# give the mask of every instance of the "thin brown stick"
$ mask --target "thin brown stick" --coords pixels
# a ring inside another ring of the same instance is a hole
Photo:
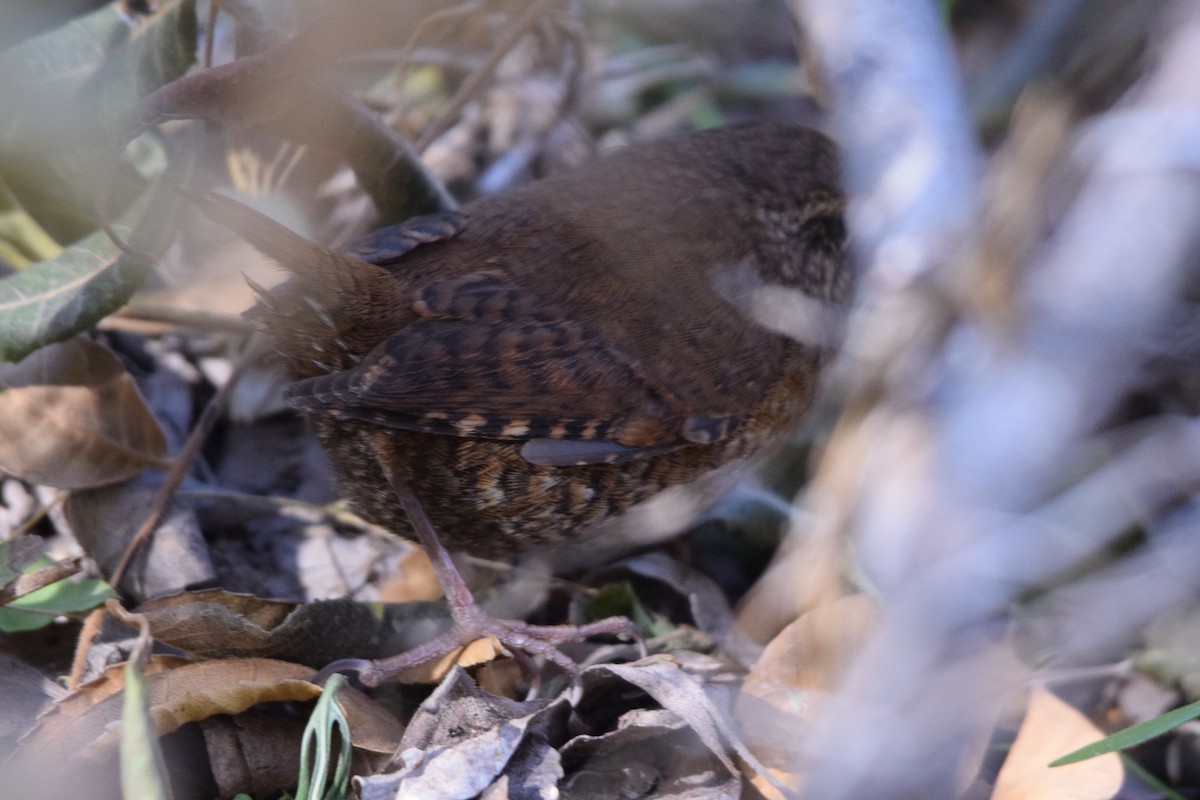
[[[30,531],[46,517],[54,507],[61,504],[69,496],[70,492],[65,490],[59,492],[48,502],[41,506],[27,519],[15,528],[10,536],[10,539],[15,539],[25,535]]]
[[[477,0],[468,0],[460,5],[433,13],[423,19],[414,29],[408,40],[395,58],[398,65],[395,76],[396,85],[402,85],[412,67],[410,60],[421,38],[433,25],[456,17],[463,16],[476,12],[482,8],[482,3]]]
[[[135,664],[139,669],[144,669],[150,656],[153,641],[149,624],[147,619],[144,615],[131,612],[124,608],[116,599],[109,599],[105,605],[105,609],[118,621],[125,625],[136,628],[138,632],[138,636],[133,647],[130,652],[128,661]]]
[[[254,337],[234,367],[228,379],[205,407],[194,428],[164,479],[156,494],[149,514],[130,541],[109,581],[114,588],[118,587],[138,551],[149,538],[168,509],[175,492],[185,476],[190,464],[215,424],[235,385],[247,368],[266,351],[260,338]]]
[[[414,148],[418,154],[422,153],[432,142],[449,128],[461,110],[475,95],[490,77],[500,62],[528,32],[549,7],[556,4],[559,0],[541,0],[527,7],[525,11],[514,23],[484,63],[466,79],[438,117],[429,124],[414,144]]]
[[[239,316],[198,309],[186,309],[159,303],[136,301],[129,303],[110,316],[137,321],[162,323],[208,331],[222,331],[236,333],[251,333],[255,327],[248,321]]]
[[[81,558],[69,558],[57,562],[23,575],[14,582],[0,590],[0,607],[32,592],[68,577],[77,573],[82,569]]]
[[[98,633],[107,613],[105,607],[101,606],[93,610],[85,619],[78,638],[67,683],[67,690],[72,691],[78,688],[86,662],[86,657],[93,641]]]
[[[105,221],[100,224],[101,229],[106,233],[114,245],[124,254],[134,260],[152,267],[157,266],[158,262],[157,257],[152,254],[133,247],[124,240],[113,228],[109,222]]]

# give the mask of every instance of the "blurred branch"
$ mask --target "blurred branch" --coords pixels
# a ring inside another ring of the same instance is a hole
[[[1033,605],[1027,626],[1032,648],[1053,652],[1057,661],[1069,663],[1092,663],[1111,656],[1113,648],[1127,646],[1143,631],[1146,620],[1195,596],[1195,576],[1200,570],[1200,549],[1196,545],[1197,533],[1200,529],[1200,499],[1193,499],[1179,509],[1148,525],[1148,545],[1132,556],[1098,573],[1055,591]]]
[[[1018,96],[1025,87],[1050,61],[1059,44],[1086,5],[1086,0],[1048,0],[1037,7],[1026,22],[998,65],[972,87],[970,105],[972,119],[984,130],[995,129],[1007,118]]]
[[[320,146],[346,157],[364,190],[373,198],[385,224],[454,206],[451,196],[425,168],[407,141],[361,104],[324,82],[329,66],[344,55],[403,39],[403,31],[437,8],[437,3],[406,4],[403,9],[373,0],[356,0],[350,8],[339,8],[320,17],[295,37],[259,54],[188,75],[153,92],[141,102],[132,134],[173,119],[200,119],[236,127],[260,129],[292,141]]]
[[[1014,689],[1012,658],[998,643],[1007,627],[1007,609],[1029,585],[1077,562],[1125,525],[1194,489],[1197,444],[1194,423],[1171,423],[1057,499],[1053,493],[1073,483],[1087,442],[1136,379],[1161,333],[1179,311],[1176,300],[1200,239],[1200,187],[1194,178],[1200,126],[1200,11],[1179,3],[1153,75],[1114,112],[1075,133],[1068,167],[1083,178],[1061,221],[1036,219],[1037,230],[1053,229],[1049,240],[1030,250],[1030,265],[1008,264],[1026,278],[1015,289],[1012,329],[973,317],[953,283],[976,255],[966,233],[976,222],[975,151],[952,77],[956,73],[932,6],[870,1],[799,0],[799,7],[834,94],[833,124],[845,150],[846,177],[854,197],[849,220],[866,272],[860,307],[849,334],[847,369],[856,377],[852,411],[832,439],[812,494],[826,536],[847,533],[859,549],[861,565],[884,597],[885,620],[810,733],[808,795],[825,798],[954,797],[973,773],[996,715]],[[1130,605],[1114,630],[1138,624],[1156,603]],[[1177,455],[1170,489],[1163,495],[1163,449]],[[1174,579],[1154,591],[1177,598],[1184,587]]]
[[[489,56],[461,85],[442,111],[426,128],[415,143],[414,148],[418,154],[423,152],[428,146],[451,126],[461,110],[477,93],[492,74],[500,62],[559,0],[540,0],[529,5],[513,23]]]
[[[895,3],[886,0],[794,0],[834,101],[831,118],[836,138],[843,147],[845,178],[853,198],[849,216],[858,254],[871,273],[867,278],[894,287],[905,285],[935,265],[947,252],[947,245],[966,233],[975,210],[975,180],[980,158],[960,94],[952,46],[932,3]]]

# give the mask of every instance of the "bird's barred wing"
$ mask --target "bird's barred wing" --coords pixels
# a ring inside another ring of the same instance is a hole
[[[741,420],[741,408],[714,412],[693,409],[639,370],[637,359],[604,342],[584,325],[565,318],[497,273],[481,272],[446,279],[420,288],[413,303],[421,318],[389,336],[352,369],[298,382],[289,388],[289,403],[304,412],[336,418],[352,418],[384,426],[444,435],[525,441],[524,456],[533,463],[555,465],[621,462],[650,456],[691,444],[714,442],[728,435]]]

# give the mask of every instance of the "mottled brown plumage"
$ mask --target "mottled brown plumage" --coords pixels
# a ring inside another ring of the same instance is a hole
[[[214,197],[210,210],[294,274],[285,287],[264,296],[255,311],[300,379],[289,391],[289,403],[311,416],[340,476],[342,491],[366,517],[402,534],[410,527],[378,462],[382,450],[396,476],[410,484],[449,547],[492,557],[563,539],[664,489],[752,452],[796,423],[810,405],[823,353],[766,329],[748,317],[738,298],[761,284],[787,286],[836,304],[845,299],[851,279],[842,258],[843,233],[834,148],[812,130],[781,124],[753,124],[684,135],[626,148],[575,172],[372,233],[341,254],[319,248],[260,216],[231,210]]]
[[[341,254],[318,246],[227,198],[208,196],[197,200],[209,215],[236,230],[293,275],[252,309],[299,378],[287,391],[290,404],[311,416],[337,471],[342,491],[363,516],[400,534],[415,534],[430,553],[451,606],[454,628],[421,648],[378,662],[346,661],[329,668],[355,668],[372,685],[484,634],[493,634],[513,650],[544,655],[577,678],[577,671],[555,645],[594,633],[631,632],[630,623],[616,617],[579,628],[530,626],[520,621],[490,619],[479,610],[442,545],[486,556],[503,556],[539,543],[561,543],[669,487],[690,481],[759,449],[794,426],[810,406],[825,351],[774,332],[754,319],[749,307],[765,287],[787,287],[833,307],[845,301],[851,281],[843,256],[842,206],[833,146],[817,132],[785,124],[752,124],[685,135],[631,147],[575,172],[372,233]]]

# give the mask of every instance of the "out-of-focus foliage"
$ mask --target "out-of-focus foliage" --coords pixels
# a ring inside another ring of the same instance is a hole
[[[182,75],[194,62],[197,42],[195,0],[169,0],[148,17],[128,13],[126,3],[118,0],[58,28],[0,51],[0,119],[5,120],[0,132],[0,256],[11,255],[10,265],[24,269],[22,274],[0,278],[0,359],[17,360],[43,344],[62,340],[88,328],[127,301],[142,282],[148,264],[119,251],[101,226],[122,219],[115,232],[141,249],[160,250],[167,232],[161,216],[145,227],[155,229],[150,238],[134,236],[147,208],[147,197],[166,164],[154,138],[126,141],[135,128],[134,112],[143,96]]]

